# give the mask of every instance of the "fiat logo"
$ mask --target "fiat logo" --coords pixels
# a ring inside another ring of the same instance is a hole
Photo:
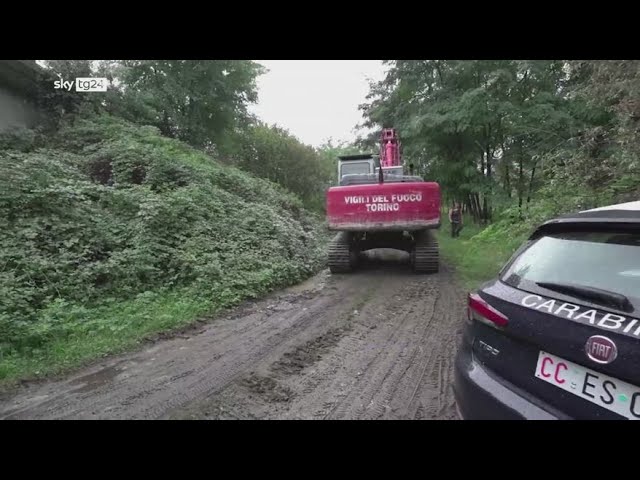
[[[600,364],[607,364],[613,362],[617,356],[617,348],[614,342],[606,337],[597,335],[589,338],[585,346],[585,352],[590,359]]]

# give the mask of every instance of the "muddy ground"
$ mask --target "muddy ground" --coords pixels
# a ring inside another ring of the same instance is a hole
[[[149,346],[144,350],[110,358],[61,380],[28,385],[0,400],[0,419],[455,419],[455,406],[451,387],[453,358],[464,313],[464,292],[458,287],[445,265],[437,275],[413,275],[404,257],[386,254],[370,259],[356,274],[332,275],[326,270],[305,283],[243,306],[219,319]]]

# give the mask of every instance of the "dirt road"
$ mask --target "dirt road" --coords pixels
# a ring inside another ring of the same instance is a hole
[[[62,380],[27,386],[11,396],[0,401],[0,419],[433,419],[454,419],[455,411],[451,388],[453,357],[464,312],[464,297],[446,267],[437,275],[415,276],[404,263],[371,263],[352,275],[331,275],[326,271],[303,284],[242,307],[233,313],[170,339],[160,341],[138,352],[111,358]]]

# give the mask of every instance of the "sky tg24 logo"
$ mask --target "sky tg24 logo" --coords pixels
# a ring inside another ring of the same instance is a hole
[[[80,77],[72,81],[66,81],[61,79],[54,81],[54,89],[63,89],[70,92],[74,86],[77,92],[107,92],[108,78],[102,78]]]

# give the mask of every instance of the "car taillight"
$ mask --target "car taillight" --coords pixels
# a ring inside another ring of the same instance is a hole
[[[493,327],[505,328],[508,324],[508,318],[503,314],[491,306],[486,302],[476,293],[470,293],[468,297],[468,319],[470,322],[474,320],[484,323]]]

